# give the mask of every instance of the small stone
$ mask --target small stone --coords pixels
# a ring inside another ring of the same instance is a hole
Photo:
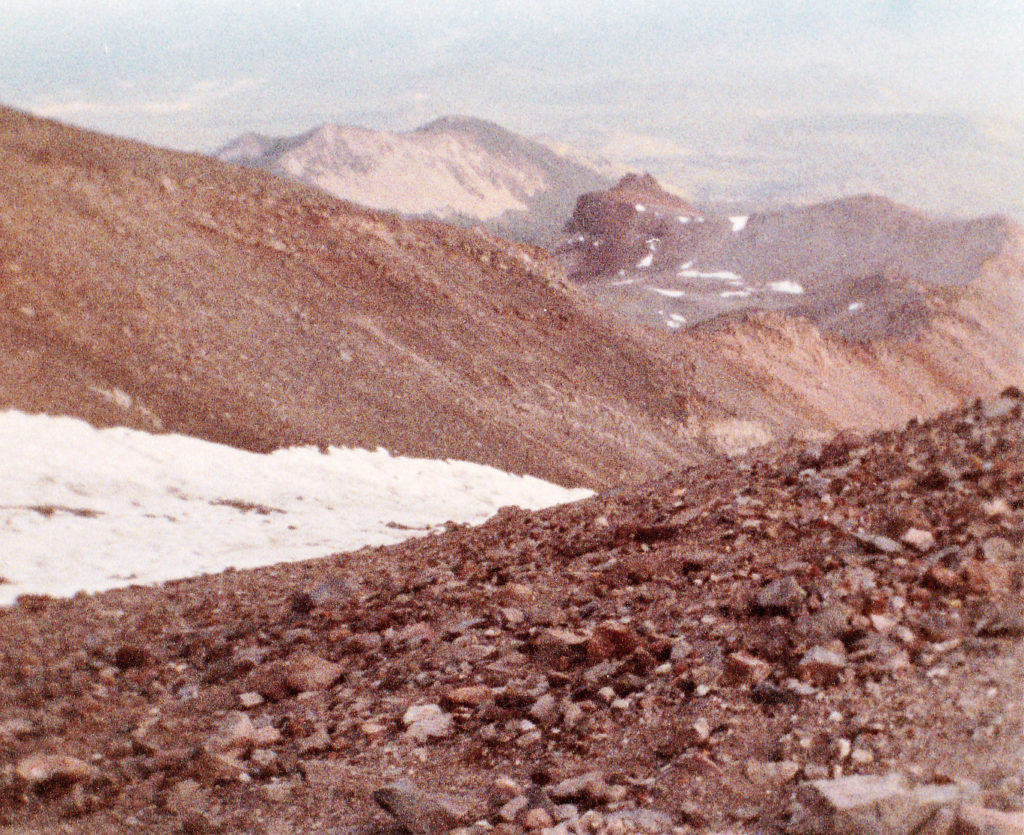
[[[437,835],[471,822],[477,812],[470,804],[451,795],[425,792],[419,789],[409,780],[403,779],[373,792],[373,800],[415,835]]]
[[[233,751],[239,752],[246,751],[252,747],[256,739],[256,729],[251,719],[247,714],[240,711],[230,711],[221,723],[216,732],[207,743],[211,750],[228,752]]]
[[[900,541],[914,548],[920,552],[926,552],[934,548],[936,542],[933,534],[929,531],[911,527],[902,536]]]
[[[62,754],[33,754],[20,759],[15,766],[15,776],[20,780],[32,788],[48,784],[72,784],[91,779],[98,775],[97,768],[73,756]]]
[[[385,726],[372,721],[369,721],[362,724],[360,727],[361,732],[369,739],[376,739],[383,735],[385,731]]]
[[[523,826],[528,830],[537,830],[553,826],[554,822],[552,815],[546,809],[537,807],[527,811],[523,818]]]
[[[239,695],[239,702],[242,707],[246,709],[251,709],[263,704],[265,700],[259,693],[253,692],[247,692]]]
[[[1016,559],[1018,555],[1013,543],[1005,537],[990,537],[981,543],[981,552],[985,555],[985,559],[990,559],[998,561],[1010,561]]]
[[[549,692],[545,694],[535,701],[529,710],[529,716],[536,721],[544,725],[548,724],[553,721],[556,716],[558,703],[555,695]]]
[[[490,797],[495,804],[502,803],[506,803],[523,794],[523,789],[519,782],[510,777],[501,775],[495,778],[492,782],[490,788]]]
[[[721,776],[722,770],[708,755],[703,752],[697,751],[691,751],[682,755],[675,760],[675,764],[684,772],[711,777],[716,777]]]
[[[870,552],[889,554],[895,554],[901,551],[901,544],[885,536],[870,533],[858,532],[853,535],[856,540]]]
[[[168,810],[180,814],[204,806],[207,801],[205,793],[201,786],[196,780],[186,779],[177,782],[169,789],[163,797],[163,805]]]
[[[798,663],[797,668],[800,679],[805,682],[818,686],[824,686],[835,683],[839,679],[846,664],[845,658],[837,652],[827,649],[822,646],[816,646],[807,651]]]
[[[525,795],[520,795],[511,799],[501,806],[498,812],[498,817],[503,820],[509,823],[514,823],[526,809],[528,805],[528,801]]]
[[[552,628],[544,631],[537,639],[535,647],[539,662],[543,665],[558,670],[565,671],[581,664],[585,663],[587,654],[586,647],[588,638],[568,630]]]
[[[858,766],[865,766],[873,763],[875,758],[873,753],[871,751],[861,748],[854,748],[850,754],[850,760],[853,765]]]
[[[424,742],[432,738],[443,738],[450,735],[452,727],[452,718],[450,714],[445,713],[438,704],[423,704],[409,707],[402,718],[407,734],[417,742]]]
[[[577,703],[567,699],[562,702],[562,724],[565,728],[570,729],[576,728],[584,718],[585,714],[581,706]]]
[[[1002,594],[1010,591],[1013,580],[1009,564],[1003,562],[971,559],[966,561],[961,567],[960,576],[971,594],[985,595]]]
[[[962,835],[1022,835],[1024,831],[1024,812],[1004,812],[965,803],[961,805],[957,811],[957,828],[956,832]]]
[[[757,609],[767,613],[782,613],[787,612],[796,607],[807,597],[807,593],[797,581],[791,576],[787,575],[770,583],[759,592],[756,598],[756,605]]]
[[[900,773],[892,773],[882,776],[857,775],[828,780],[816,780],[800,785],[797,795],[803,809],[810,817],[808,824],[800,827],[800,831],[827,833],[856,833],[860,835],[908,835],[915,832],[942,807],[952,805],[967,797],[967,790],[955,784],[922,786],[912,790]]]
[[[466,707],[477,707],[494,698],[493,689],[485,685],[474,685],[449,689],[442,700],[444,704],[455,707],[461,706]]]
[[[580,802],[590,806],[606,803],[611,789],[602,771],[593,771],[564,780],[547,788],[548,795],[556,802]]]
[[[324,690],[330,687],[342,677],[345,667],[341,664],[331,662],[313,653],[307,652],[300,652],[288,662],[284,671],[287,684],[294,690],[300,692]]]
[[[726,659],[723,677],[723,683],[729,685],[739,685],[743,684],[756,685],[764,681],[770,676],[772,668],[769,663],[745,652],[737,651],[728,655]]]
[[[777,786],[782,785],[792,780],[800,770],[800,765],[790,760],[785,760],[777,762],[764,762],[751,759],[746,762],[744,771],[747,777],[753,785],[764,786]]]
[[[29,720],[21,718],[15,718],[0,723],[0,740],[5,738],[12,739],[16,739],[31,735],[36,731],[36,725]]]
[[[941,591],[946,591],[955,589],[960,586],[960,575],[955,571],[947,567],[936,564],[929,567],[925,575],[925,579],[930,586]]]
[[[639,637],[632,629],[625,625],[612,622],[608,622],[598,626],[586,642],[586,647],[588,662],[592,665],[606,660],[623,658],[633,652],[639,645]]]

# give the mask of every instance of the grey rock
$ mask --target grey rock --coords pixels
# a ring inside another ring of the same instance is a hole
[[[807,593],[793,577],[787,575],[772,582],[760,590],[756,598],[756,606],[759,610],[767,612],[782,612],[789,611],[797,606],[807,597]]]
[[[382,788],[375,790],[372,795],[375,802],[415,835],[432,835],[445,832],[471,822],[477,810],[467,801],[449,794],[431,793],[420,790],[410,780],[402,779]]]
[[[830,780],[811,781],[800,786],[796,794],[804,812],[794,830],[807,835],[912,835],[941,808],[959,803],[973,796],[974,788],[956,784],[923,786],[912,789],[898,772],[880,776],[857,775]]]

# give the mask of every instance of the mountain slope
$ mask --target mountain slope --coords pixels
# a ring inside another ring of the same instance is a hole
[[[471,460],[564,483],[594,486],[645,472],[655,472],[697,448],[682,422],[702,406],[681,372],[666,361],[658,338],[609,320],[564,283],[543,252],[435,223],[411,222],[347,205],[313,189],[199,156],[171,153],[2,110],[0,120],[0,406],[80,416],[99,424],[167,429],[260,451],[300,442],[386,448],[398,454]]]
[[[710,215],[661,190],[653,178],[631,176],[611,190],[582,196],[557,252],[571,279],[610,311],[676,334],[676,361],[692,364],[691,378],[704,394],[737,413],[767,423],[773,434],[891,424],[991,392],[1024,376],[1024,231],[997,215],[966,221],[931,218],[878,197],[858,197],[784,211],[729,217]]]
[[[964,796],[990,826],[930,826],[917,832],[1019,832],[1024,795],[1021,771],[1024,552],[1024,426],[1019,389],[1005,395],[901,430],[703,462],[649,483],[536,513],[508,509],[478,528],[460,527],[395,546],[62,600],[27,594],[0,616],[0,820],[17,832],[117,833],[394,831],[375,801],[420,831],[435,832],[430,798],[405,790],[409,804],[386,803],[392,780],[409,777],[420,790],[472,802],[462,823],[516,834],[529,806],[567,802],[568,832],[668,835],[677,832],[783,835],[905,833],[943,804],[954,817]],[[923,785],[920,799],[906,785],[830,821],[807,789],[843,787],[828,777],[880,777],[895,772]]]
[[[313,185],[331,194],[369,207],[466,224],[479,224],[501,236],[536,243],[546,243],[561,226],[579,194],[611,185],[602,173],[558,153],[547,146],[512,133],[491,122],[465,117],[444,117],[412,131],[399,133],[330,124],[293,137],[273,138],[247,133],[216,152],[220,160],[268,170]]]

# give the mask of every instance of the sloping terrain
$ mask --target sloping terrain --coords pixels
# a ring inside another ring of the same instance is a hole
[[[700,449],[686,423],[705,409],[682,369],[672,366],[660,338],[611,320],[565,283],[543,251],[431,222],[411,222],[349,205],[311,188],[199,156],[174,153],[89,133],[5,109],[0,110],[0,407],[82,417],[94,423],[179,432],[260,452],[302,443],[387,449],[397,454],[474,461],[567,484],[596,486],[659,471]]]
[[[540,143],[512,133],[491,122],[465,117],[443,117],[412,131],[399,133],[328,124],[295,137],[273,138],[248,133],[219,150],[216,156],[226,161],[260,168],[313,185],[338,197],[367,206],[408,215],[425,216],[461,224],[480,225],[504,237],[544,245],[555,236],[580,194],[611,185],[604,174]]]
[[[1024,661],[1024,425],[1019,388],[1003,396],[894,431],[774,449],[678,469],[658,481],[535,513],[509,509],[483,525],[333,558],[59,600],[27,596],[0,616],[0,821],[20,832],[252,832],[257,833],[442,832],[482,820],[504,835],[549,827],[552,835],[693,832],[907,835],[1021,831],[1024,804],[1021,665]]]
[[[677,334],[677,361],[693,363],[692,378],[707,396],[717,398],[739,415],[759,416],[781,433],[826,427],[890,425],[992,391],[1020,377],[1024,363],[1024,232],[1002,217],[962,221],[930,218],[877,197],[861,197],[777,212],[731,217],[711,215],[660,189],[654,178],[629,176],[611,190],[582,196],[557,252],[571,279],[609,310]]]

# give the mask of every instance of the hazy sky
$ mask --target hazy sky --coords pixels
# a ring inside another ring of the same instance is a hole
[[[696,200],[756,208],[870,191],[936,212],[975,214],[1002,211],[1024,220],[1024,3],[1015,0],[499,0],[168,0],[0,0],[0,101],[71,123],[172,148],[211,152],[245,131],[291,136],[327,122],[406,130],[443,115],[462,114],[491,119],[518,133],[557,140],[631,169],[650,171]]]
[[[727,131],[731,121],[768,114],[982,112],[997,124],[1024,119],[1024,5],[1017,0],[860,0],[604,1],[528,0],[328,2],[313,0],[0,0],[0,101],[85,126],[179,148],[212,149],[246,129],[286,135],[329,120],[403,129],[453,111],[491,118],[526,134],[569,135],[621,131],[689,141],[681,132]]]

